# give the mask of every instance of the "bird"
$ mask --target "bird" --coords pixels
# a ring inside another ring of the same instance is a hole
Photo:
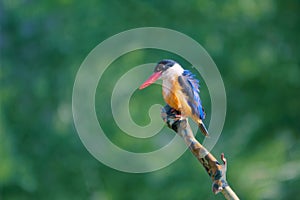
[[[155,82],[159,79],[162,79],[162,93],[164,101],[172,108],[180,112],[182,117],[185,118],[189,117],[196,122],[199,128],[204,136],[209,136],[207,129],[203,121],[205,118],[205,112],[200,99],[199,80],[196,79],[194,74],[193,74],[188,70],[183,69],[181,65],[177,62],[173,60],[169,59],[163,59],[157,63],[154,69],[154,73],[139,87],[140,90],[145,88],[149,86]]]

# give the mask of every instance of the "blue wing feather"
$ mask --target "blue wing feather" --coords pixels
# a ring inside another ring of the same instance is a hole
[[[189,101],[189,104],[196,113],[200,118],[200,119],[204,119],[205,117],[205,113],[201,103],[201,100],[199,94],[200,93],[199,86],[199,80],[197,80],[193,74],[188,70],[184,70],[183,74],[182,74],[186,79],[187,81],[190,85],[192,91],[193,101]]]

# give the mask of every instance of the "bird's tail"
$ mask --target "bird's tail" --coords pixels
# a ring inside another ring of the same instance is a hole
[[[198,126],[204,136],[209,136],[208,130],[207,130],[205,125],[202,121],[201,119],[198,123]]]

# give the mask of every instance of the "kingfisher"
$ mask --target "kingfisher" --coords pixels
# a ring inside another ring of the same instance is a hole
[[[158,62],[154,70],[154,72],[138,89],[143,89],[147,87],[159,79],[162,79],[162,94],[165,102],[172,108],[180,112],[182,117],[185,118],[189,117],[196,122],[203,135],[208,136],[208,132],[203,121],[205,118],[205,112],[202,106],[201,101],[199,94],[200,93],[199,86],[199,82],[192,73],[188,70],[184,70],[175,60],[165,59],[159,62]]]

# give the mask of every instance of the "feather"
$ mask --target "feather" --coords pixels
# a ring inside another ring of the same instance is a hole
[[[201,120],[205,118],[205,113],[203,108],[201,102],[199,94],[200,90],[199,89],[199,82],[191,72],[187,70],[184,70],[183,75],[178,77],[178,80],[183,89],[183,92],[187,95],[188,99],[188,103],[191,108],[193,114],[198,116]]]

